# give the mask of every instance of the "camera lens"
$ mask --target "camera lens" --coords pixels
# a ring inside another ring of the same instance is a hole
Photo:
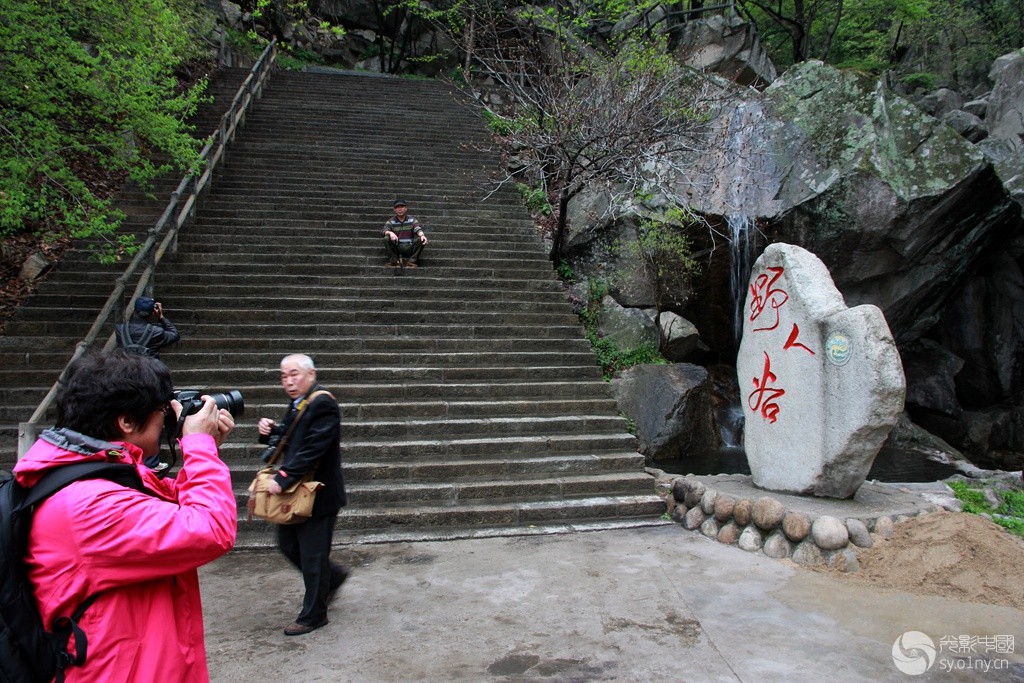
[[[231,414],[233,418],[238,418],[244,414],[244,401],[241,392],[237,390],[232,390],[226,393],[218,393],[209,395],[215,402],[218,408],[226,410]]]
[[[208,393],[209,397],[213,399],[218,408],[227,410],[236,419],[244,414],[244,402],[241,392],[237,390],[232,390],[226,393]],[[202,407],[201,392],[197,390],[180,390],[174,392],[174,396],[183,406],[183,415],[191,415],[197,413]]]

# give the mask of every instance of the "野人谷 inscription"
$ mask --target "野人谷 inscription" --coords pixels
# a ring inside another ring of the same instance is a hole
[[[755,484],[766,489],[844,498],[852,496],[862,484],[881,445],[903,408],[905,382],[899,357],[881,310],[869,305],[848,308],[824,264],[814,254],[794,245],[771,244],[753,266],[745,307],[746,315],[737,362],[738,379],[744,398],[745,427],[744,446]]]

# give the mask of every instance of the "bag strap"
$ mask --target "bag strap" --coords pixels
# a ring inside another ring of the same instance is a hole
[[[24,509],[35,505],[69,484],[80,479],[105,478],[127,487],[142,491],[146,490],[134,465],[113,462],[93,461],[85,461],[53,468],[30,488],[20,507]]]
[[[60,617],[54,623],[53,628],[49,636],[58,652],[56,683],[63,683],[65,669],[70,666],[82,666],[87,659],[88,643],[87,636],[78,623],[85,612],[99,596],[98,592],[85,599],[71,617]],[[67,649],[66,645],[70,637],[74,637],[75,653],[73,656]]]
[[[125,346],[142,346],[148,349],[148,345],[155,333],[155,331],[152,325],[147,324],[143,331],[143,335],[137,343],[131,336],[130,325],[128,320],[120,325]]]
[[[298,412],[290,424],[288,429],[278,444],[274,452],[267,463],[268,467],[274,465],[283,451],[291,434],[303,415],[308,405],[312,403],[314,399],[322,395],[327,395],[333,397],[328,390],[317,390],[300,401],[298,408]]]
[[[54,468],[42,477],[34,486],[30,487],[19,509],[26,509],[38,504],[71,483],[82,480],[100,478],[107,479],[123,486],[144,492],[147,491],[136,468],[130,464],[98,461],[85,461]],[[63,683],[65,669],[69,666],[81,666],[87,660],[88,638],[78,623],[85,612],[99,596],[97,592],[85,599],[70,617],[60,617],[54,622],[52,632],[48,635],[58,654],[56,677],[57,683]],[[65,646],[72,636],[75,644],[75,654],[71,655]]]

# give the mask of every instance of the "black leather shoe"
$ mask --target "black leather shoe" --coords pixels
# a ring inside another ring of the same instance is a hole
[[[326,618],[321,622],[314,625],[307,625],[296,622],[293,623],[284,629],[284,634],[287,636],[294,636],[303,635],[320,628],[328,624],[328,620]]]

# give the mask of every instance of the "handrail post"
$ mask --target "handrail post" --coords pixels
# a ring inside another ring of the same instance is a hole
[[[40,431],[38,423],[29,421],[19,423],[18,430],[18,454],[19,458],[28,450],[37,439]]]

